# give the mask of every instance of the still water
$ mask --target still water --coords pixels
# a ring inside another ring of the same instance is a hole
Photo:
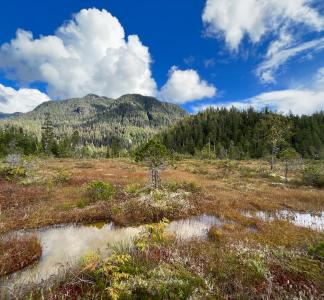
[[[108,255],[116,245],[131,246],[133,239],[144,227],[118,227],[111,223],[98,223],[90,225],[68,225],[52,227],[20,233],[18,234],[36,234],[40,239],[42,246],[42,255],[40,261],[33,266],[17,272],[6,278],[0,279],[2,293],[6,293],[10,290],[14,290],[20,286],[27,284],[36,284],[55,276],[67,269],[77,264],[81,257],[92,251],[98,251],[103,255]],[[174,221],[169,224],[166,231],[174,233],[177,239],[206,238],[209,230],[211,226],[219,226],[223,224],[222,221],[214,216],[204,215]]]

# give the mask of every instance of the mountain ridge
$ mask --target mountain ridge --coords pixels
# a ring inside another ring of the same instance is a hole
[[[58,136],[71,135],[75,129],[79,131],[83,143],[92,143],[99,146],[108,144],[113,137],[118,138],[124,146],[128,147],[135,143],[136,144],[154,135],[161,129],[173,124],[187,115],[186,111],[177,105],[172,103],[162,102],[155,98],[138,94],[127,94],[115,99],[93,94],[89,94],[83,97],[44,102],[38,106],[32,111],[8,118],[0,120],[0,126],[8,125],[19,126],[25,128],[29,132],[33,133],[40,137],[41,133],[41,126],[45,119],[45,115],[49,113],[55,129],[55,134]]]

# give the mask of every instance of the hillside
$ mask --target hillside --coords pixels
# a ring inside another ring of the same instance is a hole
[[[20,113],[15,113],[11,114],[5,113],[0,112],[0,120],[3,119],[7,119],[7,118],[20,115]]]
[[[270,154],[271,150],[269,136],[275,119],[279,119],[283,127],[289,127],[289,132],[282,143],[287,143],[298,151],[304,158],[324,158],[324,112],[320,112],[309,116],[305,115],[301,116],[291,115],[286,116],[278,114],[272,113],[266,110],[261,112],[256,111],[252,108],[242,111],[234,108],[228,109],[223,108],[219,109],[209,109],[196,115],[185,118],[172,127],[161,134],[160,138],[167,147],[179,153],[198,154],[202,152],[208,153],[219,158],[230,158],[234,159],[251,158],[259,158]]]
[[[30,133],[34,133],[39,137],[41,134],[41,127],[44,121],[46,113],[50,113],[50,116],[55,128],[55,134],[60,137],[66,135],[70,135],[77,129],[83,142],[92,143],[96,145],[109,144],[112,138],[117,138],[126,147],[136,143],[140,142],[157,133],[160,129],[170,125],[184,117],[187,113],[177,105],[168,103],[161,102],[154,98],[133,94],[124,95],[117,99],[112,99],[91,94],[81,98],[76,98],[64,100],[47,102],[43,103],[30,112],[6,119],[0,121],[0,127],[7,124],[22,127]]]

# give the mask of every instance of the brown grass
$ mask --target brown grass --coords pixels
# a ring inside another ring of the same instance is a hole
[[[10,238],[6,240],[0,240],[0,276],[6,275],[12,273],[21,269],[35,262],[40,258],[42,251],[40,243],[36,236],[29,236],[31,237],[15,238]]]
[[[62,223],[88,223],[94,221],[112,221],[121,225],[131,225],[155,222],[164,217],[171,219],[203,214],[214,215],[232,222],[210,231],[210,240],[186,243],[173,245],[174,249],[169,250],[172,255],[179,254],[175,259],[184,259],[187,267],[192,271],[212,278],[212,284],[219,289],[220,295],[235,298],[257,298],[258,293],[267,296],[267,278],[261,277],[254,267],[253,263],[264,263],[271,272],[273,288],[272,298],[280,297],[281,293],[291,296],[300,291],[311,291],[310,295],[320,297],[324,291],[320,283],[323,278],[323,270],[320,263],[307,256],[307,247],[324,239],[324,234],[309,229],[298,227],[286,221],[266,222],[256,218],[246,218],[242,212],[259,210],[272,212],[283,209],[315,212],[324,211],[324,190],[302,186],[293,183],[298,180],[299,173],[295,171],[291,173],[292,182],[287,184],[275,178],[263,176],[269,166],[263,161],[244,161],[236,162],[188,160],[180,161],[162,173],[162,182],[193,183],[201,189],[191,193],[188,199],[192,209],[175,214],[159,214],[152,217],[152,213],[138,206],[138,202],[134,201],[138,195],[128,193],[126,187],[133,183],[143,187],[147,184],[148,169],[127,159],[109,159],[97,160],[47,159],[40,162],[35,176],[42,177],[43,181],[24,185],[19,182],[0,181],[0,235],[11,230],[40,227]],[[97,180],[112,183],[117,190],[116,196],[112,200],[87,203],[86,194],[87,183]],[[242,258],[237,256],[239,244],[250,250],[247,265],[242,264]],[[82,285],[68,284],[61,287],[64,291],[67,286],[71,287],[71,299],[81,294]],[[68,180],[58,182],[54,180],[61,169],[70,174]],[[253,256],[256,249],[270,249],[265,251],[265,262]],[[14,254],[17,241],[8,246]],[[278,258],[276,253],[282,250],[288,254]],[[280,176],[282,171],[280,163],[276,171]],[[4,254],[0,254],[0,264],[3,259]],[[18,265],[12,261],[12,266]],[[28,254],[33,257],[32,252]]]
[[[118,220],[118,216],[114,216],[112,210],[129,199],[129,195],[122,193],[123,188],[127,185],[133,183],[146,184],[148,171],[144,166],[136,164],[126,159],[117,159],[78,161],[70,159],[59,160],[48,159],[40,162],[36,175],[44,180],[40,183],[25,185],[16,182],[0,181],[0,205],[1,209],[0,222],[0,233],[4,233],[10,230],[25,228],[32,228],[61,223],[78,222],[100,220]],[[272,211],[280,209],[290,209],[298,211],[310,211],[315,212],[324,210],[324,190],[310,188],[284,184],[274,185],[270,179],[257,176],[253,178],[242,176],[240,170],[248,167],[256,172],[261,168],[268,167],[261,161],[234,162],[228,174],[224,177],[216,178],[209,176],[212,172],[223,172],[224,163],[192,160],[178,162],[175,167],[167,169],[162,175],[163,181],[192,182],[202,187],[202,192],[191,197],[191,201],[195,207],[192,213],[196,214],[203,213],[214,214],[226,218],[230,218],[240,222],[250,222],[240,215],[240,211],[255,210],[261,210]],[[86,185],[93,180],[100,180],[112,183],[120,191],[113,201],[104,203],[100,202],[83,206],[79,204],[84,198]],[[70,174],[70,179],[62,183],[55,183],[54,180],[60,170],[64,170]],[[147,221],[146,216],[138,216],[138,220],[129,220],[128,224],[142,222]],[[204,174],[190,172],[190,168],[198,168],[205,170]],[[124,218],[128,216],[119,215]],[[123,224],[128,223],[123,220]]]

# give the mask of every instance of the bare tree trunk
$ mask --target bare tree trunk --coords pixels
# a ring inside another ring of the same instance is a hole
[[[285,182],[288,182],[288,160],[286,160],[285,163]]]
[[[271,165],[270,163],[271,167],[271,171],[273,171],[275,162],[275,150],[273,146],[272,150],[271,159]]]
[[[160,178],[159,169],[157,168],[153,168],[150,170],[150,174],[151,188],[154,189],[158,189],[160,186]]]

